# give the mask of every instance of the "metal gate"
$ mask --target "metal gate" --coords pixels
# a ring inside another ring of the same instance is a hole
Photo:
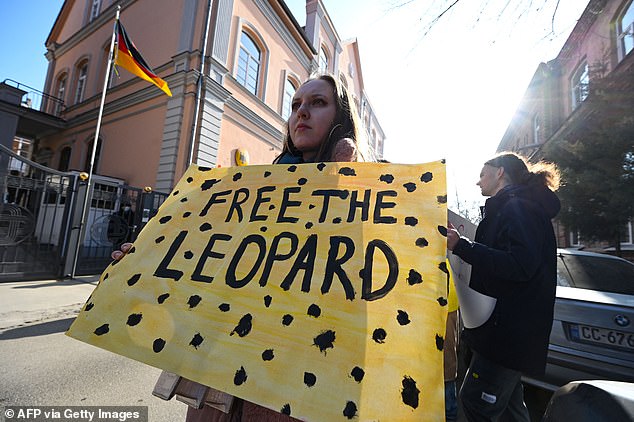
[[[0,266],[0,281],[14,281],[66,277],[70,275],[85,275],[101,273],[110,262],[110,253],[125,241],[134,241],[140,231],[166,198],[168,194],[127,186],[122,180],[96,175],[92,177],[91,190],[87,186],[84,175],[77,172],[60,172],[33,162],[0,145]],[[81,222],[82,210],[87,191],[90,196],[85,217],[86,224],[83,231]]]

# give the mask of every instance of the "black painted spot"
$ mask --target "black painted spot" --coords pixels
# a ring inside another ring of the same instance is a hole
[[[265,361],[270,361],[274,359],[274,350],[272,349],[266,349],[262,354],[262,359]]]
[[[289,326],[292,322],[294,318],[292,315],[288,314],[287,314],[283,316],[282,320],[282,324],[285,326]]]
[[[212,169],[209,167],[203,166],[199,166],[201,167],[198,167],[198,170],[202,172],[210,171]]]
[[[238,172],[239,173],[235,173],[233,177],[233,181],[237,181],[241,179],[242,177],[242,173]]]
[[[449,272],[447,266],[446,261],[443,261],[439,263],[438,268],[444,273],[448,275],[449,275]]]
[[[174,191],[172,195],[175,196],[176,196],[180,193],[179,192],[177,189],[176,191]]]
[[[164,347],[166,343],[162,338],[158,338],[154,340],[153,345],[153,350],[155,353],[159,353]]]
[[[445,307],[448,303],[447,299],[443,297],[439,297],[438,299],[437,297],[437,301],[440,305],[441,306]]]
[[[133,254],[136,252],[136,247],[133,246],[127,253],[128,255]]]
[[[213,187],[216,183],[220,182],[220,180],[218,179],[208,179],[201,185],[201,189],[204,191],[205,191]]]
[[[437,201],[439,204],[443,204],[447,203],[447,195],[440,195],[438,196],[437,197]]]
[[[138,282],[141,277],[141,273],[133,275],[130,279],[127,280],[127,284],[130,286],[132,286]]]
[[[127,323],[125,323],[129,326],[134,326],[140,323],[140,322],[142,318],[142,314],[140,313],[135,313],[137,314],[132,314],[128,316]]]
[[[92,303],[88,303],[85,307],[84,311],[90,311],[94,306],[95,305],[91,302]]]
[[[194,308],[200,303],[202,299],[200,296],[196,295],[192,295],[188,300],[188,304],[190,309]]]
[[[416,185],[415,183],[409,182],[403,185],[407,191],[408,192],[410,193],[415,191],[417,186]]]
[[[349,167],[343,167],[339,169],[339,174],[346,176],[356,176],[356,173],[354,169]]]
[[[333,224],[340,224],[342,220],[341,217],[337,217],[333,219]]]
[[[357,415],[357,407],[355,403],[351,401],[347,401],[346,405],[343,411],[343,414],[346,418],[351,419],[355,418]]]
[[[207,231],[211,229],[212,229],[212,225],[206,222],[207,223],[203,223],[199,228],[200,231],[203,232]]]
[[[444,347],[444,339],[441,335],[437,334],[436,334],[435,338],[436,346],[439,351],[442,351]]]
[[[103,335],[109,332],[109,324],[103,324],[94,331],[94,335],[95,334],[99,336]]]
[[[404,376],[402,383],[403,389],[401,393],[403,403],[415,409],[419,406],[419,398],[420,390],[417,388],[415,380],[408,376]]]
[[[223,303],[218,306],[218,307],[221,312],[228,312],[230,309],[230,304],[226,303]]]
[[[264,226],[260,228],[260,231],[264,233],[265,232],[269,229],[265,226]]]
[[[230,334],[232,336],[235,332],[239,337],[243,337],[249,334],[252,328],[252,314],[245,314],[240,320],[238,324]]]
[[[307,314],[310,316],[317,318],[321,315],[321,310],[319,306],[315,304],[311,304],[308,309]]]
[[[305,178],[300,178],[298,181],[298,185],[305,185],[307,183],[307,179]]]
[[[315,384],[317,379],[315,375],[312,373],[308,372],[304,372],[304,384],[309,387],[313,387]]]
[[[296,165],[292,165],[287,168],[287,171],[291,172],[295,172],[297,170],[297,166]]]
[[[189,177],[186,179],[188,183],[191,183],[194,179],[191,177]]]
[[[165,238],[165,236],[159,236],[159,237],[155,239],[155,243],[158,244],[162,242]]]
[[[270,204],[268,208],[269,210],[273,210],[277,207],[273,204],[272,204],[271,205]]]
[[[160,224],[164,224],[170,221],[173,218],[170,216],[165,216],[159,219]]]
[[[414,217],[406,217],[405,220],[405,224],[409,226],[416,226],[418,223],[418,219]]]
[[[386,331],[382,328],[378,328],[374,330],[372,337],[375,342],[381,344],[385,343],[385,338],[386,340],[387,335]]]
[[[108,279],[109,275],[109,273],[106,273],[104,276],[103,281],[104,279],[104,281]]]
[[[433,178],[433,174],[431,172],[427,172],[423,174],[420,179],[422,182],[426,183],[430,182]]]
[[[408,313],[402,310],[398,310],[397,313],[397,319],[398,323],[402,326],[407,325],[411,322],[409,318]]]
[[[194,255],[192,251],[186,251],[184,254],[185,259],[188,259],[186,260],[192,259]]]
[[[308,229],[309,229],[313,227],[313,223],[312,222],[308,222],[305,224],[305,228]]]
[[[418,238],[415,243],[416,245],[417,246],[423,248],[421,247],[425,247],[429,245],[429,242],[424,238]]]
[[[196,350],[204,340],[204,338],[199,334],[201,333],[196,333],[190,342],[189,345],[193,346]]]
[[[280,413],[284,414],[285,415],[289,416],[291,415],[291,411],[290,404],[288,404],[288,403],[284,405],[280,411]]]
[[[183,218],[189,218],[187,217],[191,216],[191,212],[187,211],[189,212],[186,212],[183,214]]]
[[[364,377],[365,373],[363,369],[357,366],[355,366],[351,372],[351,377],[358,383],[360,383]]]
[[[379,180],[388,184],[390,184],[393,182],[394,178],[394,176],[390,174],[386,174],[380,176]]]
[[[314,345],[320,349],[320,352],[324,352],[326,355],[326,349],[330,348],[334,348],[334,343],[336,336],[335,331],[331,330],[322,331],[322,332],[314,338]]]
[[[111,262],[111,267],[112,267],[119,263],[121,261],[119,260],[115,260]]]
[[[415,270],[414,269],[410,269],[409,274],[407,278],[407,281],[409,285],[421,284],[423,282],[422,275]]]
[[[271,174],[271,172],[269,171],[265,171],[264,176],[265,177],[269,177]]]
[[[188,202],[188,198],[186,197],[184,197],[180,199],[181,204],[182,203],[184,203]]]
[[[264,298],[264,303],[266,308],[270,307],[272,301],[272,297],[270,295],[266,295]]]
[[[241,366],[239,370],[237,370],[234,376],[234,383],[237,387],[238,386],[242,385],[248,379],[245,369]]]
[[[169,293],[165,293],[159,296],[158,295],[157,302],[160,304],[164,303],[167,298],[169,298],[170,294]]]
[[[443,226],[438,226],[437,229],[441,235],[445,236],[446,238],[447,234],[447,228]]]
[[[326,164],[322,162],[318,164],[317,163],[317,167],[319,171],[323,171],[323,170],[326,166]]]

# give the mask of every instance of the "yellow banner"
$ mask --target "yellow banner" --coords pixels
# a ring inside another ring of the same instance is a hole
[[[444,421],[443,346],[447,308],[446,227],[447,217],[445,163],[434,162],[418,165],[363,163],[333,163],[257,166],[210,169],[192,166],[139,236],[132,251],[120,261],[109,266],[68,333],[71,337],[168,371],[306,421]]]

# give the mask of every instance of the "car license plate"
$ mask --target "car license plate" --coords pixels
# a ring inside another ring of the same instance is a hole
[[[573,341],[591,343],[614,346],[627,349],[634,350],[634,334],[630,333],[626,333],[618,331],[583,325],[579,324],[580,325],[570,324],[570,334]]]

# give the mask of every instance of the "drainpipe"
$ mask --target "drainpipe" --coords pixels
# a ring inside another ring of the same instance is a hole
[[[203,79],[205,76],[205,67],[208,39],[212,8],[212,0],[208,0],[208,4],[206,18],[204,36],[201,57],[201,61],[197,84],[195,99],[195,108],[192,127],[188,158],[187,164],[185,170],[192,164],[194,155],[194,148],[197,131],[202,98],[201,100]]]

